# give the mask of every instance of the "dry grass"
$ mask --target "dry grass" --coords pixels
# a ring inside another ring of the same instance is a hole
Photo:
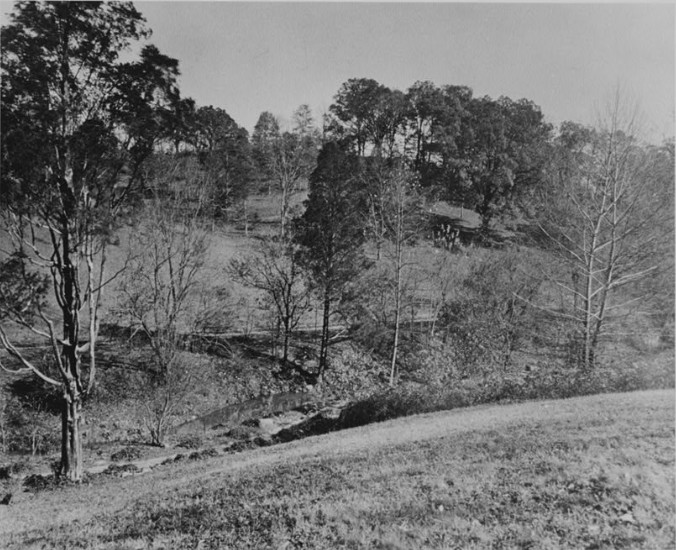
[[[0,518],[8,548],[413,548],[674,548],[674,393],[670,390],[607,395],[497,407],[483,407],[410,417],[234,456],[212,458],[204,462],[166,467],[142,477],[109,481],[99,486],[68,488],[31,499],[23,497]]]
[[[234,301],[244,298],[251,300],[255,299],[255,293],[232,283],[225,271],[227,264],[235,257],[252,251],[256,242],[253,237],[276,232],[279,221],[279,193],[275,192],[270,195],[263,194],[250,197],[250,213],[265,223],[253,227],[248,237],[240,230],[229,224],[222,227],[213,227],[209,237],[209,249],[207,261],[200,278],[208,288],[216,288],[227,287],[231,289]],[[144,251],[129,250],[129,237],[134,228],[126,225],[117,230],[115,244],[108,247],[106,255],[106,275],[110,276],[122,270],[129,254],[141,253]],[[106,289],[102,297],[102,311],[104,322],[109,320],[109,315],[118,305],[118,291],[117,284],[114,280]],[[0,260],[4,260],[12,246],[8,235],[4,228],[0,226]],[[242,326],[246,323],[248,312],[234,303],[230,304],[233,314],[233,323]],[[57,319],[59,311],[52,293],[48,293],[47,299],[48,305],[47,314]],[[25,331],[13,331],[9,334],[23,340],[32,340],[35,336]],[[299,207],[308,194],[304,191],[293,197],[292,206]],[[49,241],[46,233],[38,236],[44,252],[49,252]],[[86,321],[87,315],[83,309],[83,320]]]

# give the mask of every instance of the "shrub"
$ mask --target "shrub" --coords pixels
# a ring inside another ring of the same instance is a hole
[[[122,476],[125,474],[131,474],[138,473],[141,471],[136,465],[132,464],[112,464],[102,472],[101,475],[108,476],[115,476],[117,477]]]
[[[537,253],[518,247],[510,247],[505,250],[479,253],[469,264],[467,274],[454,291],[452,298],[446,301],[441,309],[438,324],[452,344],[458,356],[456,362],[459,368],[467,374],[480,372],[486,364],[508,366],[512,361],[514,353],[526,347],[538,323],[536,312],[529,304],[537,302],[541,292],[542,280],[532,276],[533,268],[543,262]]]
[[[24,461],[20,461],[4,466],[0,466],[0,480],[7,480],[20,474],[28,468],[28,464]]]
[[[233,439],[242,441],[246,441],[250,440],[254,438],[259,434],[258,430],[252,427],[244,425],[238,425],[233,428],[227,432],[227,436]]]
[[[45,403],[37,396],[31,392],[23,394],[7,396],[0,414],[0,431],[2,448],[3,452],[28,453],[34,456],[38,454],[46,454],[59,448],[60,439],[57,417],[47,409]]]
[[[338,422],[334,419],[325,417],[323,414],[317,414],[300,423],[281,430],[274,435],[273,441],[283,443],[306,437],[328,433],[336,429]]]
[[[123,461],[136,460],[142,457],[142,450],[137,447],[130,446],[122,449],[116,452],[111,455],[111,460],[116,462]]]
[[[75,482],[71,482],[65,478],[54,475],[48,475],[32,474],[24,477],[22,484],[26,491],[33,492],[37,492],[49,490],[53,490]]]
[[[377,393],[353,403],[342,411],[338,424],[340,429],[355,427],[404,416],[470,406],[478,404],[544,399],[553,399],[612,392],[621,392],[674,387],[673,354],[669,353],[639,363],[602,365],[589,371],[560,368],[552,369],[544,366],[538,370],[513,373],[495,372],[488,376],[460,381],[454,388],[438,385],[407,385]]]
[[[195,434],[191,434],[182,437],[177,443],[177,447],[189,449],[197,449],[202,446],[203,442],[202,436]]]
[[[208,448],[201,451],[196,451],[187,456],[189,460],[201,460],[212,457],[218,456],[218,451],[214,448]]]
[[[474,403],[469,393],[460,389],[453,389],[430,386],[403,386],[378,393],[350,405],[342,412],[338,422],[341,429],[353,427],[409,415],[466,407]]]

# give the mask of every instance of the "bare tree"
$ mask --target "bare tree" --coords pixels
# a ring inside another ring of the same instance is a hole
[[[452,345],[465,370],[478,367],[493,369],[498,366],[507,369],[515,352],[523,350],[530,341],[538,320],[530,303],[538,302],[542,279],[533,273],[535,266],[539,267],[542,261],[536,250],[511,245],[504,250],[493,250],[488,254],[480,250],[468,261],[462,275],[456,270],[457,281],[452,296],[445,300],[442,309],[440,322],[445,325],[446,335],[451,336]]]
[[[319,142],[319,133],[314,124],[310,109],[307,105],[301,105],[293,114],[294,125],[293,129],[280,134],[278,130],[279,124],[269,113],[263,113],[259,122],[260,128],[269,127],[266,134],[261,129],[258,135],[254,131],[254,155],[263,174],[274,184],[281,194],[280,207],[280,236],[284,237],[289,219],[291,215],[291,200],[300,191],[302,183],[307,180],[316,164]]]
[[[128,320],[135,334],[141,332],[151,351],[153,370],[149,373],[153,387],[145,402],[147,413],[146,422],[154,444],[163,445],[168,419],[188,391],[191,377],[181,358],[187,340],[219,305],[217,300],[212,300],[211,309],[205,308],[203,298],[207,290],[200,277],[205,265],[209,242],[207,233],[200,225],[200,210],[184,207],[189,201],[179,192],[164,201],[156,196],[146,208],[146,216],[130,236],[128,266],[120,283],[121,299],[117,315]]]
[[[262,241],[256,254],[233,260],[228,270],[232,277],[246,286],[263,291],[263,306],[273,312],[275,329],[274,334],[277,340],[281,327],[282,337],[282,362],[287,364],[290,341],[294,330],[304,314],[311,307],[310,294],[297,261],[297,245],[285,240],[269,239]]]
[[[390,385],[395,385],[397,360],[400,337],[400,329],[406,284],[407,271],[415,262],[406,259],[406,249],[411,246],[422,230],[423,223],[422,212],[422,197],[418,189],[417,181],[413,173],[401,166],[395,166],[387,171],[380,201],[381,209],[380,218],[382,222],[383,233],[388,245],[385,249],[385,256],[391,265],[393,273],[394,313],[392,349],[390,359]]]
[[[564,123],[555,145],[555,156],[550,171],[550,180],[542,193],[542,215],[538,221],[539,227],[557,254],[569,279],[558,278],[555,282],[570,299],[570,308],[555,313],[573,321],[576,327],[575,342],[579,353],[578,362],[581,367],[590,369],[594,364],[600,337],[613,319],[637,306],[645,296],[639,290],[642,282],[664,269],[674,227],[663,222],[673,217],[673,163],[657,162],[649,147],[638,142],[635,111],[627,109],[620,96],[616,94],[599,128],[587,128],[571,123]],[[665,190],[672,198],[665,197]]]

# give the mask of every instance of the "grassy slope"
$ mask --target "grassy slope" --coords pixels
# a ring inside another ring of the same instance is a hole
[[[276,191],[270,195],[252,195],[249,200],[249,213],[264,223],[253,224],[248,238],[241,228],[235,229],[231,224],[224,227],[217,227],[209,236],[210,245],[205,267],[200,277],[207,287],[218,287],[231,285],[230,279],[225,272],[225,268],[233,258],[250,253],[256,242],[253,237],[276,233],[278,224],[279,195]],[[129,234],[132,229],[125,225],[117,232],[118,244],[110,246],[107,251],[106,266],[106,273],[109,277],[123,268],[129,251]],[[118,283],[113,282],[104,290],[102,304],[103,323],[113,321],[107,315],[116,307],[119,299]],[[13,249],[7,232],[0,226],[0,261],[5,259],[6,251]],[[247,317],[247,312],[233,306],[233,322],[243,330]],[[233,284],[233,300],[243,297],[252,298],[256,293]],[[47,314],[58,319],[58,311],[54,296],[50,292],[47,297],[48,307]],[[291,204],[297,208],[307,196],[304,191],[292,197]],[[18,340],[33,340],[35,335],[27,333],[17,332]],[[50,250],[47,235],[43,234],[41,240],[45,251]],[[87,320],[87,312],[85,307],[82,311],[83,320]]]
[[[9,548],[80,547],[103,548],[622,548],[674,548],[674,392],[670,390],[605,395],[495,407],[481,407],[405,418],[246,453],[214,458],[203,462],[163,467],[142,477],[111,480],[95,486],[72,487],[34,497],[18,493],[15,505],[0,508],[0,537]]]

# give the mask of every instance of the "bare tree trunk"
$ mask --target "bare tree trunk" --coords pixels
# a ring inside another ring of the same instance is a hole
[[[89,338],[88,349],[90,361],[89,368],[88,381],[86,391],[90,392],[94,387],[96,371],[96,346],[100,325],[98,313],[103,292],[104,270],[106,259],[106,249],[105,244],[102,244],[98,278],[95,277],[93,256],[94,258],[93,237],[89,234],[86,239],[85,258],[87,264],[88,276],[88,290],[87,295],[89,318]]]
[[[389,386],[395,386],[396,366],[400,333],[400,328],[402,288],[402,237],[402,212],[399,212],[397,223],[396,249],[395,266],[395,308],[394,337],[391,358]]]
[[[287,185],[283,182],[281,186],[282,193],[280,209],[280,237],[284,238],[285,234],[286,224],[286,220],[288,213],[288,194],[289,190]]]
[[[64,389],[62,416],[62,447],[61,454],[60,475],[72,481],[81,481],[83,472],[81,433],[81,395],[77,388],[77,385],[73,379]]]
[[[394,386],[395,384],[396,366],[399,342],[400,322],[400,312],[401,308],[399,291],[397,290],[395,309],[395,317],[394,328],[395,326],[393,345],[391,357],[391,361],[390,378],[389,382],[390,386]]]
[[[583,300],[584,310],[583,335],[583,369],[591,368],[591,358],[592,354],[591,343],[591,330],[593,299],[593,279],[594,257],[592,253],[587,269],[585,291],[585,295]]]
[[[289,339],[289,329],[285,325],[285,329],[283,343],[283,364],[286,364],[288,361]]]
[[[327,288],[324,293],[323,316],[320,349],[320,353],[318,369],[318,384],[321,386],[323,382],[324,373],[327,365],[329,334],[330,310],[331,301],[330,296],[330,289]]]
[[[69,223],[64,221],[62,231],[62,253],[59,261],[60,265],[58,271],[61,278],[61,290],[57,296],[63,317],[63,341],[61,345],[61,371],[63,383],[64,405],[62,412],[62,452],[60,470],[62,476],[73,481],[81,481],[83,471],[80,432],[82,388],[80,366],[80,353],[78,349],[80,322],[79,314],[81,303],[78,273],[79,261],[78,252],[72,248]]]
[[[395,189],[396,197],[396,214],[394,230],[395,232],[394,236],[395,254],[394,260],[395,272],[395,313],[394,336],[393,346],[391,355],[390,386],[395,386],[396,366],[400,334],[400,325],[402,302],[402,272],[404,267],[403,262],[403,248],[405,237],[404,233],[405,199],[405,189],[399,181]]]
[[[248,216],[247,201],[245,197],[243,204],[244,212],[244,226],[245,236],[248,237],[249,235],[249,231]]]

